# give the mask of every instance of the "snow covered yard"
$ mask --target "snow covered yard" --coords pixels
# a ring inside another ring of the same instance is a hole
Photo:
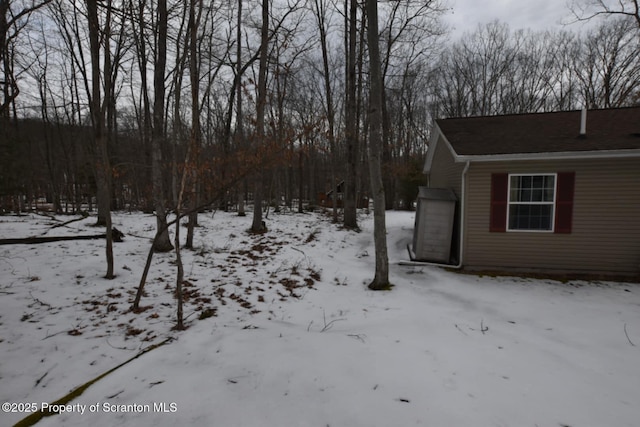
[[[136,355],[140,351],[171,336],[174,340],[145,354],[104,377],[68,404],[73,412],[43,418],[37,426],[337,426],[638,426],[640,417],[640,286],[630,283],[586,282],[481,277],[450,272],[434,267],[402,267],[395,264],[406,257],[406,245],[412,238],[414,213],[387,212],[392,292],[371,292],[365,287],[373,275],[372,217],[361,217],[362,233],[341,230],[321,214],[270,214],[268,234],[249,236],[250,219],[220,212],[200,216],[195,251],[183,251],[188,295],[185,308],[189,330],[172,332],[175,316],[175,268],[173,254],[156,254],[142,301],[145,310],[137,314],[128,311],[154,231],[154,217],[137,213],[114,215],[114,225],[126,234],[125,241],[114,245],[117,279],[105,281],[104,241],[98,240],[0,246],[0,401],[42,406]],[[40,235],[95,234],[92,218],[51,229],[58,222],[41,216],[0,217],[0,238]],[[29,413],[1,412],[0,425],[13,425]]]

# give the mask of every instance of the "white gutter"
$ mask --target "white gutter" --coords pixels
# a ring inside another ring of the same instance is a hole
[[[454,158],[456,162],[480,161],[484,162],[497,161],[522,160],[572,160],[616,158],[635,158],[640,157],[640,150],[636,149],[626,149],[624,150],[607,150],[579,152],[551,152],[529,153],[499,154],[477,155],[460,155],[454,154]]]

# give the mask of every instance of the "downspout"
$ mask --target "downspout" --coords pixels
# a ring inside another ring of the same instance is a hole
[[[466,184],[467,179],[467,174],[470,166],[470,162],[468,159],[462,173],[461,191],[460,214],[459,246],[459,257],[458,264],[451,268],[459,269],[462,267],[463,261],[464,246],[465,216]]]

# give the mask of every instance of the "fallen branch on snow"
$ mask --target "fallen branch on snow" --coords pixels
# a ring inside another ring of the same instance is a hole
[[[357,339],[362,342],[365,343],[363,336],[367,336],[366,335],[356,334],[348,334],[347,336]]]
[[[101,239],[106,237],[106,234],[93,235],[67,236],[60,236],[38,237],[16,238],[0,239],[0,245],[21,244],[35,244],[55,242],[59,241],[78,240],[84,240]],[[112,229],[114,243],[123,241],[124,234],[115,228]]]
[[[631,345],[631,346],[635,347],[636,345],[631,341],[629,336],[627,332],[627,324],[625,323],[623,328],[627,339]]]
[[[481,327],[480,329],[483,335],[489,330],[489,326],[485,327],[483,323],[483,319],[481,319]]]
[[[48,307],[48,310],[50,310],[53,308],[50,304],[43,302],[37,298],[32,295],[31,291],[29,291],[29,294],[34,301],[34,303],[37,303],[41,305],[42,306]],[[29,305],[32,306],[33,304]]]
[[[67,221],[63,223],[57,224],[51,227],[46,231],[42,234],[45,234],[52,230],[56,228],[65,226],[74,222],[80,221],[85,219],[88,217],[88,213],[81,216],[82,217],[72,219]]]
[[[468,334],[461,329],[457,324],[453,325],[463,334],[466,336],[468,336]]]
[[[149,352],[170,342],[173,338],[167,338],[166,340],[150,346],[146,348],[134,356],[120,364],[89,381],[74,389],[62,398],[57,400],[49,405],[51,407],[64,405],[83,394],[85,390],[98,381],[125,365]],[[58,414],[58,412],[40,410],[31,414],[14,425],[14,427],[28,427],[32,426],[42,419],[42,418]]]
[[[332,328],[333,324],[338,321],[341,321],[346,320],[341,318],[335,319],[327,323],[326,318],[326,314],[324,310],[323,311],[323,321],[324,325],[320,332],[325,332]],[[310,329],[313,323],[313,319],[309,324],[307,330],[308,331],[310,331]]]

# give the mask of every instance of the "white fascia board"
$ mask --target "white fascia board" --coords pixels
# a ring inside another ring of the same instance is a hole
[[[434,125],[427,149],[427,153],[423,169],[423,173],[428,175],[430,172],[431,166],[437,143],[439,135],[441,135],[441,131],[439,127],[434,120]]]
[[[443,141],[446,146],[450,152],[455,162],[462,161],[464,160],[458,160],[459,157],[438,125],[437,122],[434,122],[434,127],[427,150],[427,154],[423,170],[423,173],[428,175],[430,172],[432,166],[433,158],[435,155],[437,145],[439,141]]]
[[[628,150],[608,150],[596,151],[574,152],[552,152],[530,153],[501,154],[495,155],[458,155],[453,152],[455,162],[485,162],[523,160],[558,160],[591,159],[628,158],[640,158],[640,150],[634,149]]]

